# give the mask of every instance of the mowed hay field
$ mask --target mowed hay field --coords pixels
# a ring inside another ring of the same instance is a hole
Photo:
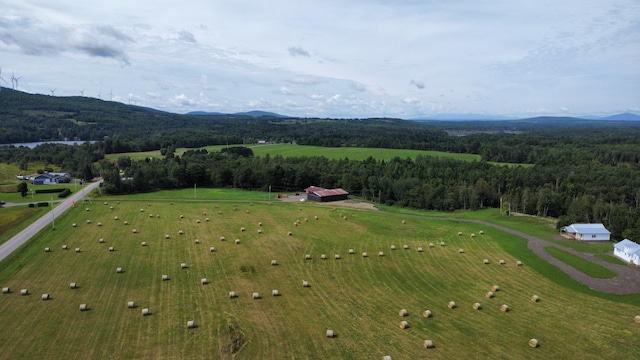
[[[1,263],[0,286],[12,288],[10,294],[0,294],[0,352],[3,358],[168,359],[196,358],[243,359],[299,358],[364,359],[390,355],[394,359],[503,358],[507,359],[610,358],[632,358],[640,356],[640,324],[633,323],[640,307],[583,295],[554,284],[504,251],[499,242],[521,241],[515,236],[475,224],[403,216],[380,212],[351,209],[336,209],[311,203],[185,202],[123,200],[105,199],[78,205],[56,221],[56,230],[46,229],[25,247]],[[494,284],[500,287],[493,298],[484,297]],[[536,349],[527,344],[532,337],[540,342]],[[434,347],[426,350],[424,340],[432,340]],[[327,339],[326,330],[333,329],[335,337]],[[428,309],[434,315],[427,319],[421,314]],[[539,303],[529,300],[534,293],[540,297]],[[452,310],[446,306],[451,300],[458,305]],[[404,330],[399,325],[404,319],[410,326]],[[79,311],[80,304],[87,304],[89,311]],[[399,310],[406,309],[409,316],[400,317]],[[196,328],[186,327],[189,320],[194,320]],[[20,289],[28,289],[30,295],[21,296]],[[128,301],[135,301],[135,308],[127,308]],[[475,302],[482,304],[480,311],[473,308]],[[499,310],[507,303],[509,312]],[[46,292],[52,299],[40,299]],[[251,299],[256,291],[262,298]],[[151,315],[141,315],[146,307]],[[277,289],[281,296],[270,295]],[[79,288],[69,288],[74,281]],[[236,298],[228,297],[235,290]]]

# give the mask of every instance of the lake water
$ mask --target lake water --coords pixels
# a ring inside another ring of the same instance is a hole
[[[24,146],[32,149],[39,145],[46,144],[54,144],[75,145],[79,145],[87,142],[91,143],[95,143],[95,141],[46,141],[42,142],[32,142],[20,143],[4,144],[0,144],[0,146],[8,146],[12,145],[17,147]]]

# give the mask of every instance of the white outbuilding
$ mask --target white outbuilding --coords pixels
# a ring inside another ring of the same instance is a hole
[[[573,224],[563,227],[562,231],[566,233],[568,236],[577,240],[588,241],[609,241],[611,233],[606,229],[602,223],[595,223],[591,224]]]
[[[634,242],[628,239],[625,239],[615,244],[614,245],[614,252],[613,252],[615,256],[632,265],[640,266],[640,244]]]

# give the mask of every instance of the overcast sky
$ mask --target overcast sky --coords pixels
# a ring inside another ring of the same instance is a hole
[[[494,114],[521,117],[545,115],[609,115],[622,112],[640,112],[640,1],[636,0],[403,0],[320,0],[225,1],[219,0],[96,0],[88,2],[65,0],[0,0],[0,59],[2,86],[11,88],[13,73],[20,91],[60,96],[90,96],[180,113],[192,111],[237,112],[255,110],[271,111],[292,116],[358,118],[379,116],[409,118],[448,113]]]

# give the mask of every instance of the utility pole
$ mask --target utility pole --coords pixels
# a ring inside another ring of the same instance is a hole
[[[194,199],[196,199],[197,195],[197,190],[196,183],[194,183]]]

